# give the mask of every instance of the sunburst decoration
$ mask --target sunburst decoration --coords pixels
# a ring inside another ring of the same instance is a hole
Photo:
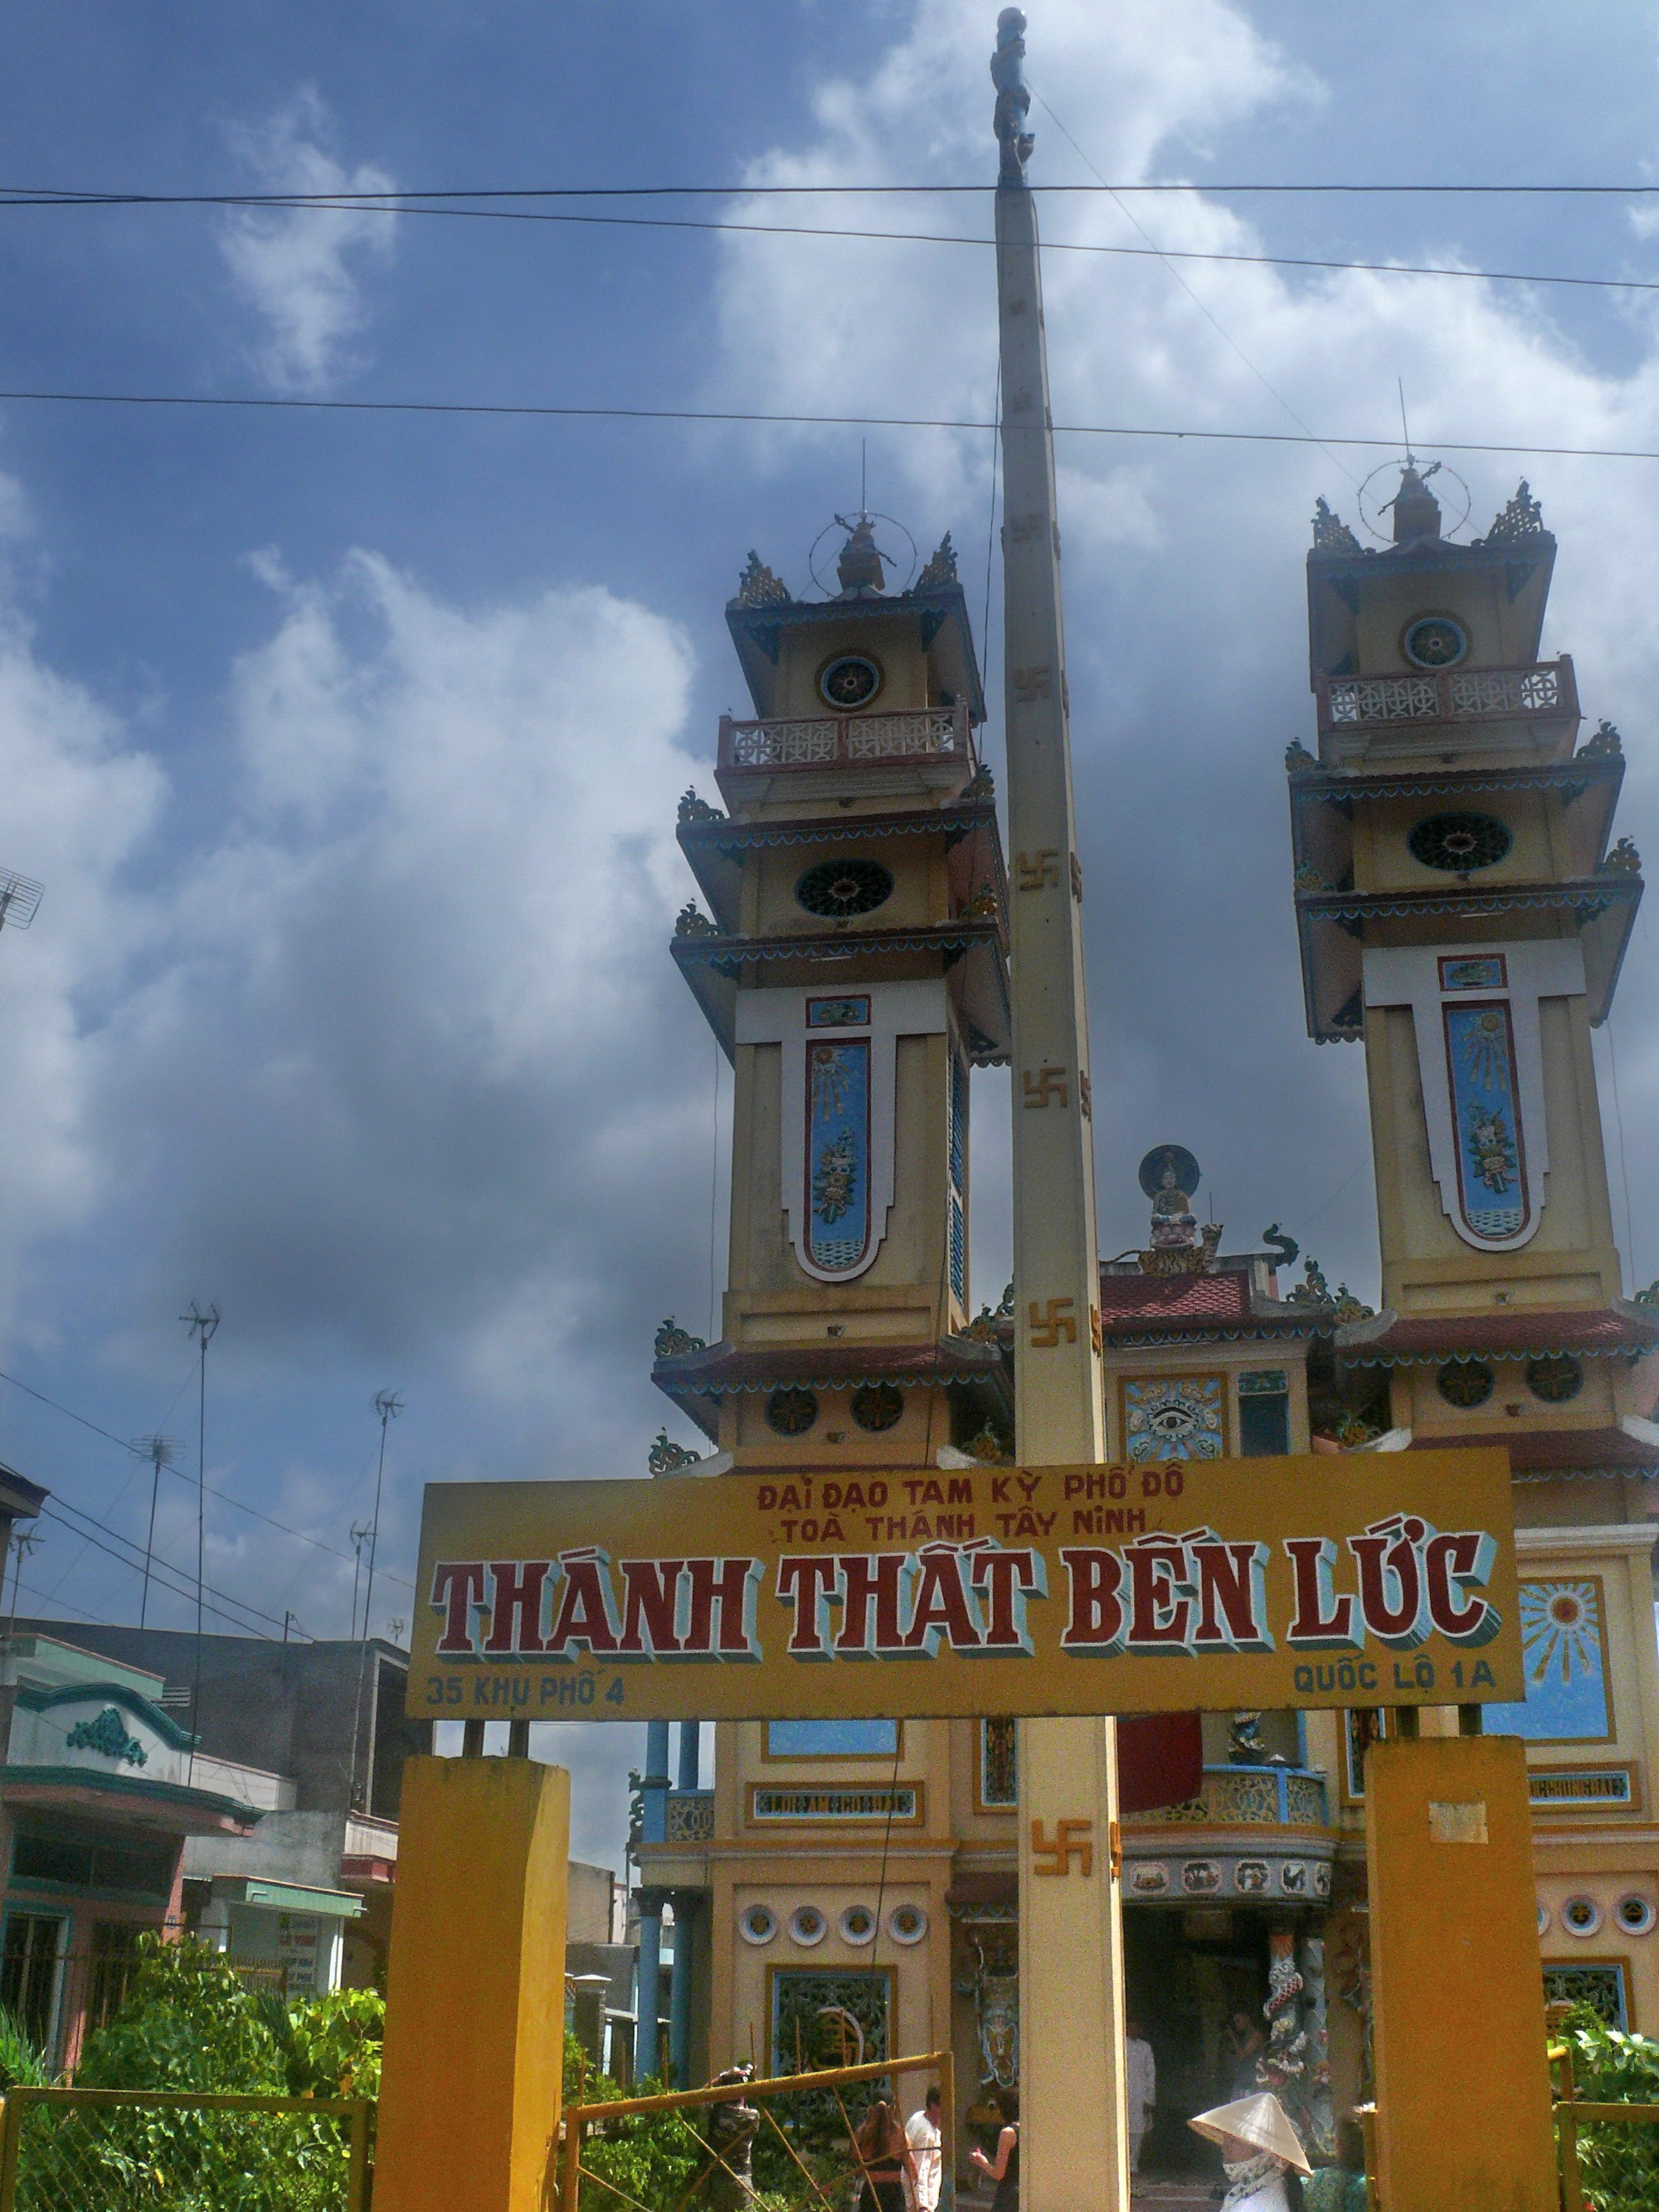
[[[1601,1669],[1598,1591],[1591,1582],[1524,1583],[1521,1587],[1519,1608],[1524,1659],[1528,1680],[1539,1686],[1547,1682],[1559,1666],[1559,1680],[1565,1687],[1577,1676],[1599,1678]]]

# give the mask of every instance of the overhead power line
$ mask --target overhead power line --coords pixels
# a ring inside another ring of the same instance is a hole
[[[136,1443],[120,1437],[4,1370],[0,1370],[0,1381],[12,1385],[44,1405],[109,1441],[136,1457],[149,1460],[151,1456],[151,1439],[146,1438]],[[349,1562],[351,1555],[320,1539],[285,1524],[212,1486],[206,1486],[207,1494],[294,1540],[322,1551],[343,1562]],[[414,1585],[388,1570],[381,1570],[382,1577],[411,1590]]]
[[[35,402],[117,406],[487,416],[539,419],[652,421],[837,428],[924,428],[990,433],[999,427],[992,420],[729,410],[705,410],[541,404],[63,391],[0,389],[0,404]],[[1200,428],[1055,422],[1054,434],[1201,442],[1266,443],[1400,452],[1398,438]],[[1586,447],[1426,437],[1418,442],[1432,451],[1520,457],[1659,460],[1659,449]]]
[[[27,206],[216,205],[235,207],[452,200],[697,198],[885,197],[943,195],[988,195],[997,189],[994,179],[964,183],[938,182],[781,185],[738,182],[704,186],[682,185],[419,188],[317,193],[172,193],[0,185],[0,204]],[[1154,195],[1188,193],[1295,196],[1650,197],[1659,193],[1659,183],[1313,181],[1167,179],[1110,183],[1036,183],[1026,189],[1048,197],[1100,193]]]
[[[372,200],[347,195],[295,195],[207,203],[306,210],[375,213],[603,228],[621,228],[933,244],[992,248],[995,240],[988,236],[873,229],[848,226],[772,224],[717,219],[400,204],[386,197]],[[1659,281],[1348,258],[1044,240],[1044,252],[1097,254],[1115,257],[1427,277],[1638,292],[1659,292]],[[0,197],[0,206],[153,204],[148,199],[27,201]],[[199,204],[193,201],[160,204]]]
[[[114,1547],[118,1545],[135,1550],[129,1539],[60,1498],[66,1510],[61,1513],[50,1505],[41,1507],[42,1517],[52,1520],[137,1575],[143,1572],[143,1558],[135,1559]],[[201,1595],[202,1610],[226,1620],[246,1633],[266,1634],[267,1631],[252,1627],[251,1622],[266,1621],[277,1629],[283,1626],[274,1617],[210,1585],[203,1585]],[[196,1580],[166,1559],[155,1559],[150,1572],[160,1587],[193,1603],[198,1598]],[[113,1541],[107,1543],[77,1523],[84,1521]],[[179,1578],[176,1583],[162,1580],[163,1571]]]

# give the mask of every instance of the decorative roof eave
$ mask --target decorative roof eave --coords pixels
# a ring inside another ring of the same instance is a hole
[[[1622,1299],[1611,1307],[1531,1312],[1521,1308],[1480,1315],[1404,1318],[1390,1308],[1373,1318],[1343,1325],[1335,1331],[1335,1352],[1345,1365],[1390,1367],[1466,1363],[1506,1358],[1534,1358],[1617,1357],[1640,1358],[1659,1348],[1659,1316]]]
[[[950,1335],[938,1343],[905,1346],[880,1343],[741,1346],[725,1342],[654,1363],[652,1381],[671,1396],[754,1395],[787,1386],[830,1390],[861,1388],[884,1382],[929,1382],[951,1387],[1006,1382],[1006,1364],[1001,1349],[992,1342]]]
[[[1303,808],[1317,804],[1344,807],[1354,799],[1377,799],[1565,789],[1575,798],[1596,784],[1612,784],[1615,795],[1626,765],[1622,755],[1584,756],[1582,752],[1559,763],[1527,768],[1497,766],[1386,774],[1358,775],[1315,765],[1289,769],[1288,778],[1292,806]]]
[[[1409,1450],[1504,1449],[1510,1454],[1512,1480],[1585,1479],[1592,1474],[1613,1476],[1659,1474],[1659,1448],[1645,1445],[1620,1431],[1601,1428],[1524,1431],[1505,1433],[1413,1437]]]
[[[970,721],[978,726],[986,719],[986,705],[963,586],[958,582],[855,599],[785,600],[762,606],[734,599],[726,604],[726,621],[758,714],[771,712],[769,675],[777,666],[779,640],[784,628],[817,628],[854,621],[884,624],[919,620],[923,649],[931,652],[944,632],[948,639],[946,655],[957,687],[968,696]]]
[[[1305,1339],[1329,1332],[1333,1325],[1332,1311],[1322,1310],[1304,1321],[1264,1317],[1252,1324],[1228,1327],[1196,1318],[1188,1327],[1175,1322],[1155,1331],[1115,1327],[1109,1320],[1103,1320],[1103,1340],[1109,1346],[1125,1349],[1169,1348],[1192,1343],[1228,1343]]]
[[[18,1684],[16,1704],[31,1711],[44,1711],[63,1705],[94,1703],[102,1705],[116,1705],[155,1730],[165,1744],[175,1749],[190,1750],[198,1739],[155,1704],[123,1685],[104,1681],[89,1681],[49,1688],[33,1685],[26,1680]]]
[[[1445,538],[1417,538],[1406,544],[1370,547],[1313,547],[1307,555],[1308,569],[1328,580],[1340,576],[1439,573],[1485,568],[1553,564],[1558,542],[1551,532],[1542,528],[1522,537],[1463,542]]]
[[[1485,888],[1470,885],[1442,891],[1297,891],[1297,908],[1311,920],[1327,920],[1341,925],[1375,920],[1423,916],[1480,917],[1511,911],[1592,909],[1585,918],[1592,921],[1613,904],[1627,903],[1633,908],[1642,897],[1643,880],[1632,872],[1571,879],[1560,884],[1524,884]]]
[[[741,969],[770,963],[781,965],[925,956],[939,957],[947,973],[965,958],[973,962],[964,997],[979,1000],[975,1011],[989,1030],[970,1021],[964,1024],[969,1058],[977,1067],[1006,1065],[1011,1051],[1012,1018],[1005,925],[1001,917],[963,917],[950,923],[906,929],[860,929],[836,933],[805,933],[763,938],[727,935],[714,931],[674,936],[670,949],[730,1059],[733,1054],[736,990]]]
[[[261,1810],[223,1795],[178,1784],[112,1773],[79,1765],[9,1765],[0,1770],[0,1794],[8,1803],[41,1802],[64,1792],[87,1791],[112,1810],[111,1803],[141,1814],[173,1814],[183,1817],[168,1820],[154,1816],[145,1824],[173,1832],[250,1833],[263,1816]]]
[[[1559,884],[1530,884],[1417,892],[1295,891],[1294,899],[1301,953],[1308,1033],[1317,1042],[1360,1042],[1364,1034],[1358,944],[1313,928],[1320,921],[1358,941],[1374,921],[1422,917],[1440,918],[1454,925],[1516,910],[1571,912],[1579,927],[1589,933],[1610,915],[1607,927],[1586,939],[1589,1018],[1597,1026],[1607,1018],[1644,888],[1641,877],[1621,871],[1570,880]],[[1341,971],[1336,988],[1323,995],[1352,1021],[1321,1014],[1317,981],[1327,961],[1334,957]]]
[[[943,836],[948,854],[972,839],[975,890],[988,871],[1006,931],[1008,906],[1008,887],[994,798],[963,799],[937,809],[744,822],[719,816],[681,819],[676,833],[683,852],[716,918],[733,916],[743,854],[754,850],[790,848],[849,842],[876,843],[896,837]]]

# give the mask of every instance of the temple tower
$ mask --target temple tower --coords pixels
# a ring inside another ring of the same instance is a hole
[[[1004,1360],[991,1342],[969,1340],[969,1070],[1006,1059],[1010,1046],[1004,872],[990,779],[975,758],[973,733],[984,708],[964,600],[948,537],[910,590],[891,592],[872,517],[848,520],[833,595],[799,600],[752,555],[726,616],[757,718],[721,720],[716,777],[729,814],[686,794],[678,837],[711,914],[690,902],[678,922],[673,953],[735,1069],[729,1260],[721,1342],[711,1348],[671,1334],[659,1342],[655,1379],[739,1468],[923,1465],[984,1431],[1007,1436]]]
[[[1659,2028],[1659,1882],[1653,1875],[1651,1794],[1659,1769],[1659,1690],[1652,1573],[1659,1440],[1659,1287],[1627,1298],[1613,1234],[1590,1032],[1607,1017],[1643,889],[1636,849],[1612,830],[1625,763],[1620,734],[1604,720],[1583,743],[1572,661],[1540,656],[1556,544],[1524,482],[1480,538],[1458,543],[1444,532],[1433,470],[1407,457],[1392,505],[1392,542],[1370,550],[1320,501],[1308,567],[1312,686],[1317,701],[1318,755],[1293,744],[1288,756],[1298,919],[1310,1030],[1318,1039],[1365,1043],[1382,1258],[1382,1311],[1336,1327],[1333,1357],[1352,1416],[1349,1449],[1498,1443],[1508,1447],[1514,1479],[1527,1699],[1481,1710],[1484,1729],[1526,1739],[1546,1994],[1589,2000],[1621,2025]],[[1349,1715],[1348,1797],[1364,1804],[1364,1743],[1383,1717]]]
[[[679,915],[672,952],[735,1069],[729,1260],[720,1341],[710,1346],[670,1322],[659,1332],[654,1380],[717,1447],[699,1466],[775,1481],[781,1513],[884,1515],[910,1540],[961,1536],[949,1471],[1008,1451],[1014,1411],[1006,1314],[969,1315],[969,1071],[1009,1056],[1006,885],[991,779],[975,756],[983,694],[949,537],[910,584],[890,574],[888,526],[863,512],[846,519],[832,588],[799,599],[752,554],[726,617],[755,714],[721,720],[716,772],[726,813],[688,793],[680,807],[679,840],[704,899]],[[665,1906],[673,1908],[672,2064],[680,2080],[751,2057],[767,2071],[957,2045],[965,2057],[1001,2018],[1000,2079],[1012,2079],[1012,1980],[955,1917],[961,1883],[993,1883],[999,1936],[1013,1933],[1012,1729],[1001,1723],[891,1718],[717,1726],[713,1790],[700,1788],[696,1724],[682,1726],[678,1785],[670,1781],[668,1725],[651,1732],[642,1799],[641,1990],[656,1988],[654,1948]],[[692,1455],[663,1438],[653,1460],[665,1473]],[[642,2025],[641,2064],[655,2065],[655,2021]]]
[[[1534,1464],[1558,1464],[1547,1432],[1619,1433],[1624,1415],[1638,1412],[1628,1360],[1594,1355],[1646,1348],[1646,1321],[1621,1308],[1590,1030],[1606,1017],[1643,886],[1629,840],[1608,842],[1624,765],[1619,735],[1607,723],[1575,750],[1580,714],[1571,660],[1538,658],[1555,545],[1525,484],[1480,540],[1448,539],[1428,477],[1408,460],[1393,506],[1394,544],[1369,551],[1322,504],[1308,566],[1312,677],[1320,714],[1318,759],[1293,745],[1289,760],[1299,922],[1310,1031],[1317,1039],[1364,1038],[1376,1164],[1384,1313],[1345,1334],[1346,1352],[1389,1363],[1391,1425],[1419,1443],[1506,1441]]]

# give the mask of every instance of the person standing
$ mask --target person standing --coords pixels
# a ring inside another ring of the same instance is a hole
[[[923,2106],[910,2117],[905,2131],[915,2166],[914,2197],[916,2212],[938,2212],[942,2188],[942,2096],[938,2085],[930,2085],[926,2091]]]
[[[862,2178],[857,2212],[907,2212],[906,2184],[915,2186],[915,2167],[904,2130],[893,2106],[883,2099],[872,2104],[854,2139],[854,2155]]]
[[[1150,2043],[1145,2039],[1139,2020],[1131,2017],[1127,2021],[1126,2064],[1126,2097],[1130,2171],[1139,2172],[1143,2142],[1152,2120],[1157,2096],[1157,2074],[1155,2057]]]
[[[1311,2169],[1296,2130],[1273,2094],[1261,2092],[1191,2118],[1188,2124],[1197,2134],[1219,2145],[1227,2185],[1220,2212],[1294,2212],[1286,2178],[1310,2175]]]
[[[976,2146],[970,2153],[971,2163],[996,2185],[990,2212],[1019,2212],[1019,2103],[1018,2091],[998,2089],[995,2099],[1004,2122],[1000,2132],[994,2161],[988,2158]]]

